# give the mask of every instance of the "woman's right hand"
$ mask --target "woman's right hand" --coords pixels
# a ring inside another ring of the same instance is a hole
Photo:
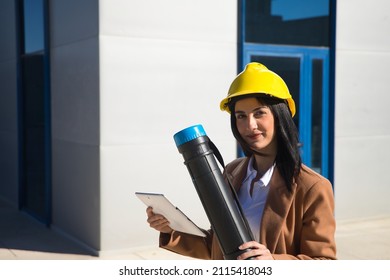
[[[157,214],[154,213],[152,207],[148,207],[146,210],[148,219],[147,220],[148,224],[149,222],[150,227],[154,228],[154,229],[163,233],[167,233],[169,234],[174,230],[169,226],[169,222],[163,215]]]

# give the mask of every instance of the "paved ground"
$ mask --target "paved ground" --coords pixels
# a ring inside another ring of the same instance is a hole
[[[69,259],[73,260],[84,259],[105,259],[146,260],[169,259],[186,259],[186,258],[156,247],[144,248],[135,248],[132,252],[109,254],[98,257],[92,256],[76,243],[37,222],[25,214],[10,207],[0,201],[0,259],[6,260],[57,259],[65,260]],[[337,222],[336,240],[338,248],[338,259],[353,260],[390,260],[390,217],[384,217],[379,219],[354,221],[348,222]]]

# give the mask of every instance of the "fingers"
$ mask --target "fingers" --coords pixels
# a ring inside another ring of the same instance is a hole
[[[169,222],[164,216],[156,214],[157,215],[153,215],[149,217],[148,217],[147,221],[150,225],[151,227],[155,228],[159,227],[168,226],[169,224]]]
[[[153,209],[153,208],[149,206],[150,207],[147,207],[146,211],[148,218],[152,216],[153,214],[154,216]]]
[[[249,259],[262,260],[268,259],[269,260],[273,259],[272,255],[266,246],[264,246],[264,245],[254,241],[250,241],[245,243],[240,246],[239,247],[240,250],[244,250],[246,252],[244,252],[239,256],[236,258],[239,260]]]
[[[152,207],[148,207],[146,210],[148,219],[147,218],[147,222],[150,224],[152,223],[157,225],[163,223],[164,221],[168,221],[163,215],[159,214],[155,214]]]
[[[151,227],[158,231],[165,233],[170,233],[173,231],[171,227],[170,229],[169,222],[163,215],[157,214],[154,213],[151,207],[148,207],[146,210],[148,218],[147,217],[147,221]]]

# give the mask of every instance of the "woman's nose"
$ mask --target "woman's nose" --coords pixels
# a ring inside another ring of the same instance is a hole
[[[248,119],[248,127],[250,130],[254,130],[258,128],[256,120],[253,116],[249,116]]]

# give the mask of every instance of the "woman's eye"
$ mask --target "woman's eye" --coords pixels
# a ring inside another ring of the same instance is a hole
[[[236,119],[244,119],[245,117],[245,115],[241,114],[237,114],[236,117]]]
[[[255,117],[261,117],[261,116],[266,114],[266,112],[262,110],[258,110],[260,111],[256,111],[254,114]]]

